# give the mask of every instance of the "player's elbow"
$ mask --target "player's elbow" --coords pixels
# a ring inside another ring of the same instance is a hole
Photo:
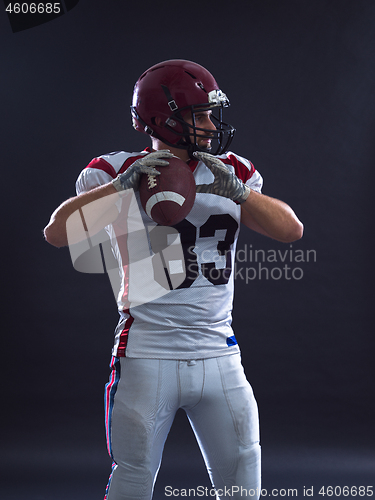
[[[52,245],[59,248],[67,245],[66,231],[62,231],[54,222],[50,222],[44,229],[43,232],[45,240]]]
[[[298,220],[296,220],[293,237],[294,238],[293,241],[296,241],[302,238],[303,236],[304,230],[304,226],[302,222]]]
[[[297,219],[298,220],[295,220],[293,224],[291,224],[283,239],[283,242],[287,243],[291,243],[298,240],[302,238],[304,230],[304,227],[302,223]]]

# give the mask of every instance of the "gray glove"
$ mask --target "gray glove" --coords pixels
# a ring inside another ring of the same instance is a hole
[[[231,172],[223,162],[211,154],[203,152],[194,152],[193,155],[204,163],[211,171],[214,175],[215,178],[213,184],[205,184],[197,185],[196,192],[199,193],[209,193],[214,194],[228,198],[241,204],[245,201],[250,193],[251,189],[246,185],[232,172]]]
[[[163,158],[170,158],[174,155],[168,150],[158,150],[147,155],[137,160],[124,172],[116,177],[112,182],[113,185],[118,192],[129,189],[138,190],[140,179],[142,174],[146,174],[155,176],[161,173],[153,167],[156,166],[167,166],[169,163],[165,160],[160,159]]]

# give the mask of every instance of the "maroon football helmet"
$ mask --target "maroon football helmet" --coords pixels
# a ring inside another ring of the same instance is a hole
[[[197,143],[197,130],[204,137],[211,138],[213,146],[210,151],[214,155],[222,154],[227,151],[235,133],[235,129],[222,121],[222,109],[229,106],[229,101],[227,97],[219,88],[214,78],[205,68],[194,62],[183,60],[168,60],[153,66],[143,73],[135,84],[131,109],[134,129],[157,138],[168,145],[182,149],[186,149],[191,157],[193,151],[207,151],[207,149],[200,148]],[[212,113],[211,118],[216,128],[215,131],[196,127],[194,112],[210,110],[218,110],[218,117]],[[193,124],[192,125],[183,119],[190,110]]]

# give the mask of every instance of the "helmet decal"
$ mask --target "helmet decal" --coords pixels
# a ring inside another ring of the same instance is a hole
[[[227,97],[225,93],[220,90],[213,90],[208,93],[208,101],[214,105],[227,107],[230,105]]]

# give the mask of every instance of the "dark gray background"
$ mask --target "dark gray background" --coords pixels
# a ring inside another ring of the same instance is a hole
[[[52,22],[13,34],[5,13],[0,15],[2,207],[3,302],[2,355],[1,498],[21,500],[102,499],[110,467],[105,445],[102,399],[118,311],[106,276],[80,274],[73,269],[67,248],[58,250],[43,241],[42,230],[56,206],[74,194],[74,183],[81,169],[95,156],[116,150],[138,150],[148,145],[148,139],[131,129],[129,106],[134,82],[147,67],[168,58],[191,59],[209,68],[232,102],[225,118],[238,129],[231,149],[251,160],[264,177],[264,193],[287,201],[305,224],[304,239],[291,245],[293,250],[316,250],[316,262],[286,263],[303,269],[303,279],[236,281],[234,328],[242,350],[245,369],[259,402],[263,456],[263,487],[270,491],[274,488],[298,488],[298,496],[313,486],[315,499],[321,486],[375,486],[374,432],[373,223],[375,4],[372,0],[272,0],[213,2],[192,0],[188,2],[140,0],[133,2],[81,0],[74,9]],[[165,485],[186,489],[209,484],[200,454],[184,415],[179,413],[167,444],[154,498],[163,500]],[[290,247],[244,230],[238,247],[284,251]],[[264,263],[269,270],[281,263]]]

